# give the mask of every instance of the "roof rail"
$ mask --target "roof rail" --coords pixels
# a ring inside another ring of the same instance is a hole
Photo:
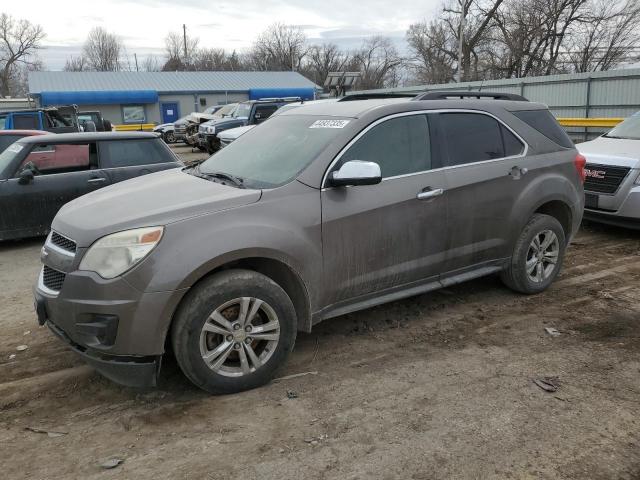
[[[470,91],[432,91],[419,94],[412,100],[444,100],[452,98],[460,99],[469,98],[481,99],[486,98],[491,98],[495,100],[526,101],[529,100],[520,95],[516,94],[498,92]]]
[[[416,93],[403,93],[395,92],[385,93],[382,92],[378,93],[360,93],[350,94],[343,97],[338,100],[339,102],[346,101],[366,100],[373,99],[398,98],[412,98],[416,96]]]

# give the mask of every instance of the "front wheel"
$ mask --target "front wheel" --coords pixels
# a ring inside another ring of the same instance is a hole
[[[164,134],[164,139],[165,143],[170,144],[175,143],[176,140],[173,132],[169,131]]]
[[[234,393],[260,386],[270,381],[285,362],[294,345],[296,336],[296,315],[292,302],[284,290],[269,278],[256,272],[245,270],[229,270],[214,275],[202,282],[189,293],[178,312],[172,327],[172,345],[178,363],[185,375],[197,386],[211,393],[218,394]]]
[[[521,233],[516,242],[510,263],[500,276],[504,284],[510,288],[521,293],[532,294],[541,292],[548,288],[560,271],[566,248],[566,242],[564,230],[558,220],[548,215],[542,214],[534,214]]]

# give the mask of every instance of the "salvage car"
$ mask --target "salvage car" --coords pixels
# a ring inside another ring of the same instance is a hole
[[[164,123],[166,124],[161,124],[154,127],[152,131],[160,135],[165,142],[166,143],[171,144],[176,142],[175,133],[174,135],[175,127],[175,123]]]
[[[179,160],[160,138],[151,133],[132,132],[128,133],[95,133],[38,135],[25,137],[10,145],[0,156],[0,241],[48,234],[53,217],[64,204],[84,194],[121,181],[158,171],[182,166]]]
[[[595,222],[636,229],[640,229],[640,111],[621,123],[609,132],[594,140],[578,144],[577,149],[587,158],[585,192],[586,200],[584,218]]]
[[[167,344],[183,372],[195,385],[211,393],[230,393],[257,387],[272,379],[293,348],[298,330],[308,332],[320,321],[491,274],[499,274],[507,287],[528,295],[547,290],[560,271],[567,245],[579,227],[584,204],[584,160],[545,105],[526,101],[517,95],[474,93],[479,99],[449,99],[450,93],[428,92],[409,99],[365,99],[305,106],[287,111],[247,133],[200,165],[157,173],[94,192],[65,205],[57,215],[43,249],[43,266],[35,288],[37,319],[104,375],[127,386],[155,385]]]
[[[197,138],[193,136],[196,135],[198,131],[198,126],[202,123],[211,120],[222,118],[231,114],[236,107],[238,103],[233,103],[221,106],[212,113],[202,112],[194,112],[180,119],[174,123],[174,136],[176,141],[182,141],[193,146],[197,144]]]
[[[28,129],[48,131],[54,133],[60,133],[79,132],[81,129],[77,115],[77,107],[73,105],[64,106],[10,110],[6,110],[0,111],[0,130],[23,130]]]

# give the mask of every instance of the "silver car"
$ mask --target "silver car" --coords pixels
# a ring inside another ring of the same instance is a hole
[[[637,229],[640,229],[640,111],[624,121],[608,133],[594,140],[576,145],[578,149],[586,158],[585,207],[584,218],[592,221]]]

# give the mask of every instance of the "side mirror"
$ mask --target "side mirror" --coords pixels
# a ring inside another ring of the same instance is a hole
[[[334,187],[343,186],[372,185],[380,183],[382,179],[380,166],[376,163],[372,162],[357,160],[352,160],[346,162],[337,170],[330,173],[328,181],[329,185]]]
[[[18,177],[18,182],[19,184],[24,185],[30,183],[34,180],[34,173],[31,169],[27,168],[25,168],[19,172]]]

